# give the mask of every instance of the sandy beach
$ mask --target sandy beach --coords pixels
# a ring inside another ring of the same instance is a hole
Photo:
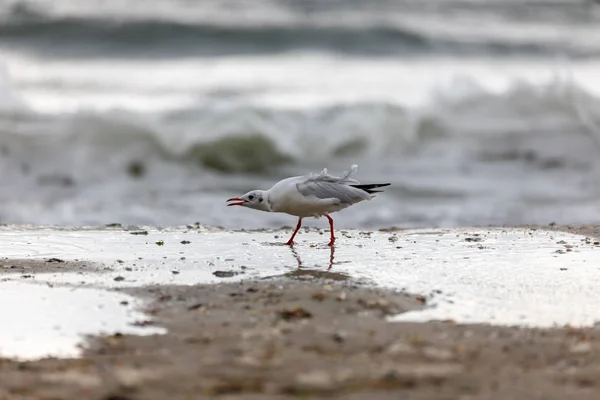
[[[600,399],[600,40],[600,1],[400,0],[396,1],[184,0],[0,0],[0,400],[369,399],[443,400]],[[353,178],[309,183],[286,179],[324,172],[336,177],[353,170]],[[321,215],[321,219],[302,217],[294,247],[286,246],[300,215]],[[330,230],[335,231],[335,246],[329,248]]]
[[[65,360],[51,359],[25,363],[5,360],[0,363],[0,399],[184,399],[217,396],[229,399],[330,398],[359,399],[363,398],[396,399],[400,396],[417,399],[442,398],[512,399],[517,398],[563,399],[567,398],[596,399],[598,392],[600,337],[598,329],[567,329],[537,330],[493,327],[480,325],[462,326],[450,322],[428,323],[387,323],[381,317],[423,306],[420,298],[374,290],[345,283],[317,279],[308,281],[285,280],[185,287],[158,287],[134,290],[135,294],[152,299],[150,312],[156,322],[169,328],[169,334],[147,337],[118,335],[96,338],[81,359]]]
[[[91,338],[80,358],[19,361],[4,359],[0,362],[0,399],[181,399],[217,397],[227,399],[337,398],[414,399],[562,399],[567,398],[596,399],[598,395],[600,348],[600,328],[578,328],[530,329],[443,321],[423,323],[387,322],[385,317],[428,307],[426,296],[376,288],[332,269],[300,269],[278,276],[246,279],[228,283],[226,276],[217,284],[132,286],[115,290],[145,300],[147,320],[136,324],[166,327],[167,334],[140,336],[119,333]],[[3,260],[2,265],[12,264],[15,268],[2,268],[2,278],[33,276],[58,269],[97,274],[103,272],[79,262],[46,259],[41,261]],[[552,227],[539,229],[572,232],[597,239],[600,227]]]

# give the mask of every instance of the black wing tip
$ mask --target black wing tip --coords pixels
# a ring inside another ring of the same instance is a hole
[[[389,186],[392,184],[390,183],[385,183],[381,184],[369,184],[349,185],[355,188],[360,189],[368,193],[369,194],[383,192],[380,190],[375,190],[373,189]]]

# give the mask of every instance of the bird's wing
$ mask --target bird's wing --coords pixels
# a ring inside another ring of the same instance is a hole
[[[315,197],[319,199],[332,199],[337,200],[336,203],[349,204],[353,204],[359,201],[371,199],[371,195],[362,190],[347,185],[350,183],[360,183],[348,177],[356,172],[357,166],[353,165],[351,169],[345,172],[342,177],[335,177],[327,174],[326,168],[318,175],[312,175],[307,179],[296,184],[296,187],[299,193],[306,197]]]

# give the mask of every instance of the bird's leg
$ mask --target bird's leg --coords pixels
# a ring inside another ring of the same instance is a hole
[[[285,244],[290,246],[294,244],[293,239],[294,241],[295,236],[300,228],[301,226],[302,218],[300,217],[298,221],[297,226],[290,239]]]
[[[332,218],[328,215],[325,216],[328,218],[330,226],[330,232],[331,236],[330,241],[328,244],[328,246],[333,246],[334,242],[335,242],[334,229],[334,222]]]

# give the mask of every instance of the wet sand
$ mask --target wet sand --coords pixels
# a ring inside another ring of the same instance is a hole
[[[62,259],[54,257],[49,257],[41,260],[29,259],[13,259],[4,257],[0,257],[0,273],[13,273],[28,277],[32,274],[43,272],[44,273],[62,272],[67,271],[71,272],[94,273],[100,273],[104,269],[93,263],[81,261],[66,261]]]
[[[451,322],[423,323],[387,323],[384,316],[423,306],[422,298],[356,286],[347,282],[316,280],[274,280],[215,285],[179,286],[130,289],[134,294],[152,299],[149,310],[154,322],[170,329],[168,335],[144,336],[113,335],[95,339],[81,359],[69,360],[52,359],[23,363],[7,360],[0,362],[0,399],[184,399],[217,396],[229,399],[259,399],[300,398],[397,399],[400,394],[412,399],[494,398],[597,399],[599,389],[600,329],[523,329],[457,325]]]
[[[117,334],[93,339],[80,359],[49,359],[27,362],[0,359],[0,399],[180,399],[217,397],[231,399],[328,398],[353,399],[431,399],[537,399],[597,399],[600,393],[600,327],[547,329],[510,328],[485,325],[458,325],[451,321],[420,323],[388,323],[384,317],[428,306],[423,296],[372,288],[330,270],[299,270],[281,277],[209,285],[129,287],[117,290],[148,300],[147,320],[138,323],[166,327],[167,335],[139,336]],[[66,263],[28,264],[23,260],[20,267],[33,274],[44,270],[46,264],[51,268],[80,268]],[[598,238],[599,227],[543,227],[547,229],[558,229]],[[15,269],[1,269],[6,274]]]

